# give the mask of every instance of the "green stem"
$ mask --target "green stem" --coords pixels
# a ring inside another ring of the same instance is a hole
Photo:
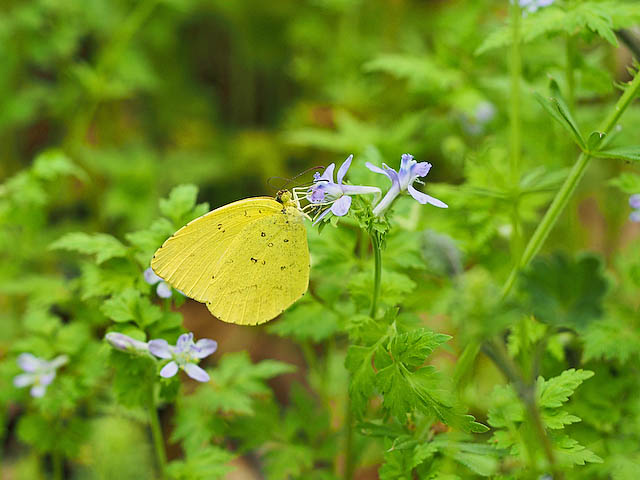
[[[528,384],[523,381],[523,377],[514,361],[505,350],[503,345],[492,342],[485,342],[482,347],[482,351],[486,354],[503,373],[508,380],[512,383],[520,399],[525,407],[535,434],[543,450],[554,479],[561,479],[561,473],[557,471],[553,449],[544,427],[535,398],[535,383]],[[530,455],[533,462],[534,456],[531,450]]]
[[[51,453],[52,465],[52,476],[53,480],[61,480],[64,478],[63,473],[63,459],[60,452],[55,451]]]
[[[520,101],[521,93],[520,89],[521,85],[522,68],[521,45],[520,37],[521,33],[521,9],[518,2],[512,2],[511,9],[512,37],[512,43],[510,61],[510,86],[511,88],[510,97],[510,170],[512,183],[515,185],[519,183],[519,172],[521,156],[521,106]]]
[[[353,456],[353,421],[354,421],[351,403],[349,394],[346,401],[345,424],[345,446],[344,451],[345,455],[344,480],[352,480],[355,467]]]
[[[370,235],[372,247],[374,254],[375,267],[374,274],[374,286],[371,307],[370,312],[370,316],[375,319],[381,286],[381,276],[382,262],[381,253],[380,240],[376,233],[372,232]]]
[[[528,243],[519,261],[512,270],[504,286],[502,293],[503,299],[509,294],[514,285],[518,274],[521,269],[527,266],[532,259],[540,250],[553,227],[575,191],[592,157],[583,151],[574,165],[564,183],[558,192]],[[602,123],[598,131],[609,134],[624,112],[629,106],[640,90],[640,75],[636,75],[616,104],[612,111]]]
[[[575,83],[574,64],[573,59],[574,53],[573,40],[571,36],[567,34],[565,46],[566,62],[566,67],[565,71],[567,87],[567,101],[570,109],[573,109],[575,104]]]
[[[148,411],[149,417],[149,424],[151,432],[160,474],[161,479],[165,478],[166,465],[167,461],[164,439],[158,415],[153,389],[152,388],[149,397]]]

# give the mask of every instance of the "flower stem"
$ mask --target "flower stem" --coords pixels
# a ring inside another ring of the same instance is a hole
[[[374,286],[371,306],[370,315],[374,320],[376,315],[379,296],[380,294],[381,284],[382,262],[380,240],[376,232],[371,232],[370,235],[374,258],[375,265],[374,270]]]
[[[519,171],[521,155],[521,116],[520,93],[522,69],[522,62],[520,46],[521,24],[521,8],[518,2],[511,2],[511,9],[512,37],[512,43],[510,61],[510,171],[512,183],[515,185],[519,182]]]
[[[582,152],[578,158],[561,188],[556,195],[549,208],[530,239],[519,261],[513,268],[503,288],[502,297],[506,298],[513,287],[518,274],[521,269],[527,266],[532,259],[540,250],[553,227],[574,193],[591,159],[589,154]],[[601,125],[598,131],[609,134],[617,122],[636,96],[640,91],[640,75],[636,75],[616,104],[614,108]]]
[[[61,480],[64,478],[63,473],[63,459],[59,451],[55,451],[51,453],[52,469],[52,476],[53,480]]]
[[[345,455],[344,480],[352,480],[354,471],[353,450],[353,416],[351,403],[349,394],[347,396],[345,418],[345,446],[344,451]]]
[[[152,387],[149,397],[148,411],[149,417],[149,424],[151,432],[160,474],[161,479],[165,479],[165,473],[167,460],[164,443],[164,439],[158,415],[153,388]]]

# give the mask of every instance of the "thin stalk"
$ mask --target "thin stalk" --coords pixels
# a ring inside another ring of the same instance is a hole
[[[60,452],[55,451],[51,453],[52,467],[52,476],[53,480],[63,480],[64,476],[63,475],[63,459]]]
[[[519,2],[515,1],[511,5],[512,43],[510,58],[510,170],[512,183],[515,185],[519,182],[519,172],[521,157],[522,140],[521,139],[521,86],[522,68],[521,45],[521,20],[522,14]]]
[[[583,152],[578,158],[564,183],[556,195],[549,208],[530,239],[519,261],[512,270],[503,288],[502,297],[506,298],[513,287],[518,274],[521,269],[527,266],[534,256],[539,252],[553,227],[564,210],[582,178],[591,158],[588,154]],[[614,108],[602,123],[598,131],[609,134],[623,114],[640,91],[640,75],[636,75],[616,104]]]
[[[351,405],[350,398],[348,395],[346,404],[345,421],[346,436],[345,437],[345,455],[344,480],[352,480],[355,468],[355,465],[353,457],[353,424],[354,420]]]
[[[148,411],[149,417],[149,423],[157,461],[161,479],[165,479],[165,475],[167,460],[164,439],[158,415],[157,407],[155,403],[155,396],[152,388],[149,397]]]
[[[370,235],[372,247],[374,255],[374,260],[375,264],[374,269],[374,286],[371,307],[370,312],[370,316],[375,319],[381,286],[381,275],[382,263],[380,241],[376,233],[372,232]]]
[[[553,474],[553,479],[561,479],[562,475],[557,469],[554,452],[550,441],[546,433],[535,398],[535,383],[528,384],[523,381],[523,377],[518,367],[506,351],[503,345],[492,342],[485,342],[482,347],[483,351],[503,373],[508,380],[513,384],[520,399],[524,405],[535,434],[544,452],[548,464]],[[530,450],[531,459],[535,458]]]
[[[570,109],[573,109],[575,102],[575,75],[573,58],[574,56],[574,45],[572,37],[567,34],[565,45],[566,64],[565,68],[565,72],[567,88],[567,101]]]

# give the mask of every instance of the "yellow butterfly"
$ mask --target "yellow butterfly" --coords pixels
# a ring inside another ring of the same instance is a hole
[[[276,197],[258,197],[241,200],[216,209],[190,222],[175,233],[155,252],[151,265],[156,274],[189,297],[206,304],[210,312],[221,321],[243,325],[261,324],[275,318],[304,294],[308,288],[310,261],[303,213],[296,197],[286,190],[281,190]]]

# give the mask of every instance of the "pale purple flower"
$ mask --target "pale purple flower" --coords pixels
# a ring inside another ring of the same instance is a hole
[[[376,198],[380,196],[381,192],[379,188],[370,186],[355,186],[342,183],[352,161],[354,155],[350,155],[342,164],[337,173],[337,183],[334,183],[333,178],[335,167],[334,163],[330,164],[325,170],[321,176],[318,172],[314,176],[314,184],[307,190],[307,199],[312,205],[325,206],[332,205],[327,208],[315,219],[314,224],[317,223],[330,213],[340,217],[347,214],[350,208],[352,200],[351,195],[370,194],[376,195]]]
[[[411,154],[403,154],[401,160],[401,164],[400,168],[397,172],[383,163],[383,168],[380,168],[368,162],[365,164],[371,171],[385,175],[392,181],[392,185],[382,200],[376,206],[373,211],[374,216],[381,216],[389,207],[400,193],[407,193],[412,196],[415,200],[422,204],[429,204],[441,208],[449,208],[446,204],[439,200],[415,189],[412,185],[416,182],[424,184],[419,178],[425,177],[429,172],[432,166],[429,162],[416,162]]]
[[[210,378],[207,372],[197,365],[200,359],[204,358],[214,353],[217,349],[217,342],[210,339],[201,339],[194,343],[193,338],[193,333],[187,333],[180,336],[175,347],[168,344],[166,340],[161,339],[151,340],[148,345],[151,353],[159,358],[171,360],[160,370],[160,375],[165,378],[173,377],[178,371],[178,369],[182,369],[192,378],[201,382],[208,382]]]
[[[523,10],[523,13],[535,13],[538,9],[546,7],[554,3],[555,0],[519,0],[518,2],[520,6]]]
[[[20,388],[31,386],[30,393],[32,397],[42,397],[46,392],[47,388],[55,378],[57,369],[64,365],[69,361],[67,355],[61,355],[50,361],[37,357],[30,353],[23,353],[17,357],[17,362],[21,369],[25,372],[14,377],[13,382],[14,386]]]
[[[162,298],[170,298],[172,295],[172,290],[170,286],[149,267],[144,272],[144,279],[148,284],[153,285],[157,284],[156,291],[157,295]]]
[[[631,208],[635,210],[630,214],[630,220],[634,222],[639,222],[640,224],[640,194],[635,194],[630,197],[629,202]]]
[[[105,335],[105,338],[111,346],[119,350],[134,353],[144,353],[149,351],[147,343],[135,339],[119,332],[110,332]]]

